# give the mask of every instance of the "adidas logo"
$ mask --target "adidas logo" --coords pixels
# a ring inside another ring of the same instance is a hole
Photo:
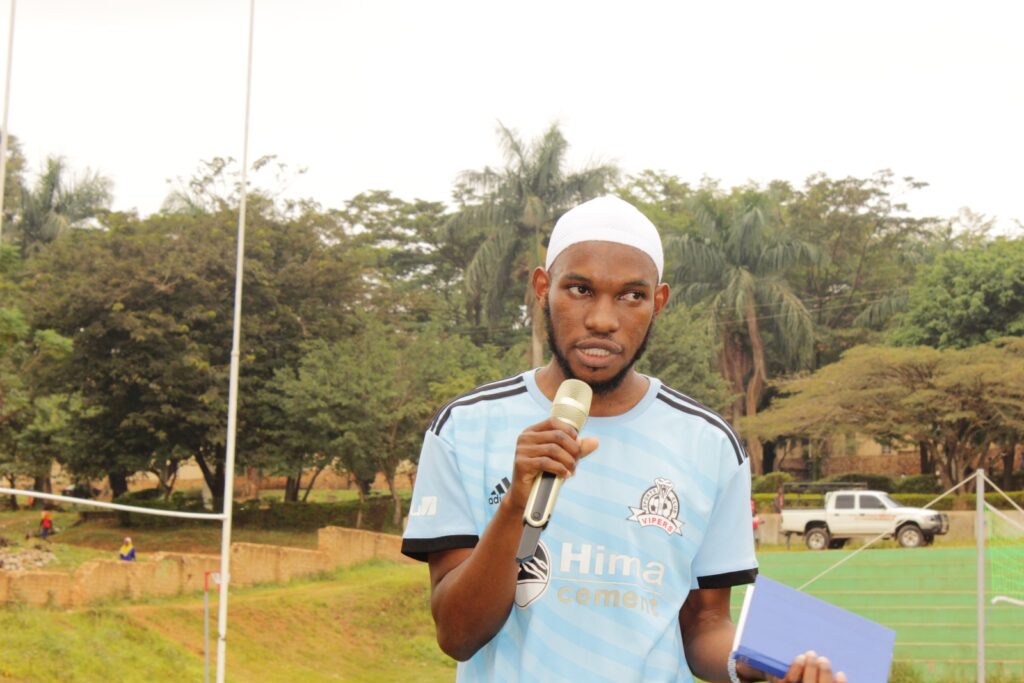
[[[503,477],[499,483],[493,488],[488,499],[488,503],[491,505],[496,505],[500,503],[505,492],[507,492],[511,485],[511,483],[507,477]]]

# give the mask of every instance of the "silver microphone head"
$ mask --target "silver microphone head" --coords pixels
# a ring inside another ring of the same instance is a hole
[[[554,399],[551,411],[551,416],[561,420],[573,426],[577,432],[581,431],[588,417],[593,394],[591,387],[584,382],[576,379],[567,379],[559,386]]]

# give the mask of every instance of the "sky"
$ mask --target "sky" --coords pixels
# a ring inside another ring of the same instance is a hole
[[[503,164],[495,133],[499,120],[531,140],[557,120],[570,144],[570,167],[614,161],[628,174],[658,168],[696,185],[705,176],[727,186],[780,179],[800,184],[811,174],[866,177],[883,168],[930,183],[928,188],[902,196],[915,215],[954,216],[963,206],[997,220],[998,231],[1019,236],[1024,218],[1024,44],[1019,34],[1023,12],[1008,2],[724,2],[560,0],[534,1],[256,0],[249,159],[269,154],[306,173],[291,177],[285,193],[336,208],[361,191],[383,188],[402,198],[447,201],[460,171]],[[192,176],[200,161],[218,156],[242,157],[248,0],[22,0],[17,4],[9,124],[35,171],[47,155],[63,155],[78,171],[88,167],[114,180],[114,209],[157,212],[174,179]],[[0,63],[5,66],[9,0],[0,4]]]

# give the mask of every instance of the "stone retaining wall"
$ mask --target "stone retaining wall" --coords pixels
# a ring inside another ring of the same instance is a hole
[[[220,561],[217,555],[173,553],[156,553],[144,560],[129,563],[118,560],[92,560],[84,563],[72,573],[48,571],[0,571],[0,603],[18,603],[36,606],[75,607],[109,599],[135,599],[170,596],[203,590],[205,572],[219,572]],[[314,575],[375,558],[412,562],[400,554],[401,537],[338,527],[327,527],[319,531],[317,550],[234,542],[231,546],[232,585],[240,587],[261,583],[282,583],[298,577]]]

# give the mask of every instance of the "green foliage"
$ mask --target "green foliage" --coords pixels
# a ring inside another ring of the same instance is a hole
[[[899,345],[927,345],[939,348],[962,348],[988,342],[1003,336],[1024,336],[1024,240],[999,239],[965,251],[952,251],[944,254],[932,265],[924,269],[911,288],[907,311],[892,332],[892,339]]]
[[[773,184],[780,197],[780,210],[786,233],[815,245],[822,258],[787,271],[786,278],[806,306],[814,324],[815,347],[812,369],[836,361],[842,352],[854,345],[872,341],[876,329],[905,304],[907,286],[911,283],[919,263],[928,257],[921,243],[933,228],[929,219],[910,218],[907,206],[895,198],[926,186],[912,178],[897,179],[886,169],[867,178],[850,177],[835,179],[818,173],[807,179],[802,188],[792,188],[782,182]]]
[[[656,320],[645,355],[637,365],[638,370],[660,379],[663,383],[685,393],[720,412],[731,402],[732,397],[724,380],[714,367],[715,347],[716,342],[712,326],[700,310],[678,304],[667,308]]]
[[[846,429],[881,440],[917,442],[924,445],[940,470],[944,489],[965,476],[967,467],[987,466],[990,444],[1012,449],[1024,433],[1024,340],[1011,338],[966,349],[857,347],[847,352],[839,362],[829,365],[810,376],[786,384],[782,397],[767,411],[743,422],[742,429],[765,440],[790,435],[824,439]]]
[[[72,228],[80,226],[85,220],[93,217],[108,207],[112,199],[112,182],[98,173],[87,170],[77,178],[72,178],[63,158],[51,156],[47,158],[35,185],[30,189],[22,188],[19,220],[16,224],[20,237],[20,247],[23,258],[36,252],[41,246],[51,242]]]
[[[528,277],[533,268],[543,264],[544,249],[556,219],[572,206],[607,192],[620,173],[614,165],[594,165],[572,172],[566,170],[566,158],[569,145],[557,124],[552,124],[542,136],[528,144],[513,130],[499,123],[498,134],[505,160],[504,168],[467,171],[461,175],[455,193],[459,206],[447,225],[452,236],[469,234],[473,240],[483,238],[465,269],[466,308],[471,324],[489,326],[488,338],[499,344],[507,331],[517,325],[521,327],[532,317],[535,345],[543,338],[538,314],[528,308],[524,317],[520,308],[525,301],[529,308],[531,298],[527,296]]]
[[[783,484],[793,481],[794,477],[787,472],[775,471],[767,474],[753,477],[752,482],[752,492],[762,494],[770,494],[774,495]]]
[[[896,493],[911,493],[932,494],[941,492],[940,484],[936,475],[932,474],[925,474],[905,477],[894,481],[892,491]]]

